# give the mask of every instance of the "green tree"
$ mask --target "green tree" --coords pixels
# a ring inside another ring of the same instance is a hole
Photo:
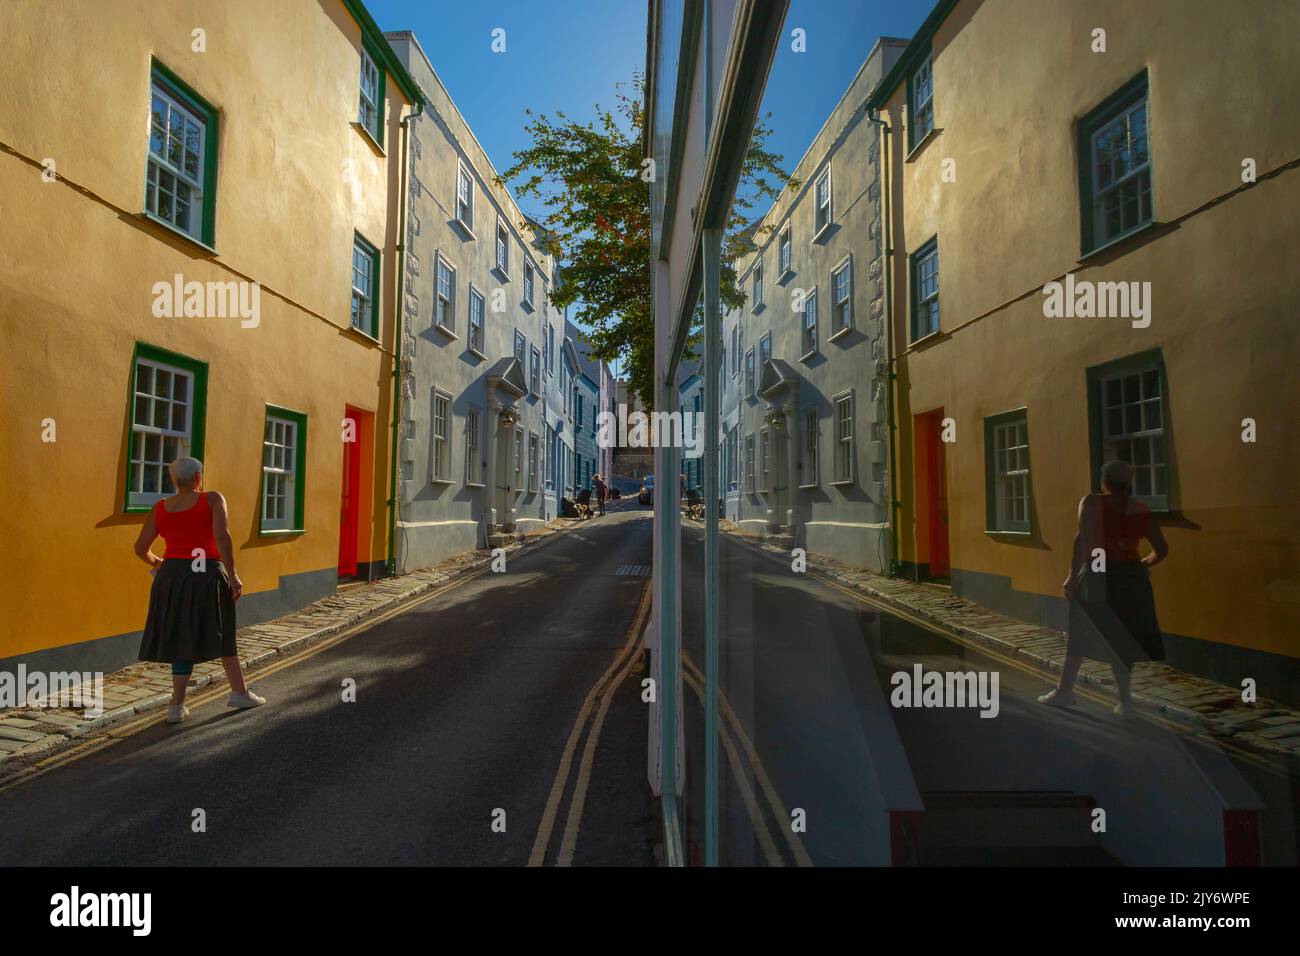
[[[582,124],[560,113],[532,115],[526,127],[533,144],[513,154],[515,162],[496,179],[499,184],[514,182],[518,199],[533,198],[545,208],[539,239],[561,267],[561,279],[550,292],[556,308],[575,306],[574,317],[586,327],[594,356],[608,363],[621,362],[624,376],[643,404],[653,406],[654,329],[651,308],[650,234],[651,212],[650,184],[643,177],[642,133],[644,80],[636,75],[629,94],[624,83],[617,86],[615,109],[596,108],[596,119]],[[726,308],[742,307],[746,295],[737,286],[734,265],[755,250],[771,227],[754,228],[755,207],[773,203],[785,189],[799,186],[780,169],[783,157],[764,148],[770,130],[762,120],[756,123],[723,236],[721,294]],[[687,345],[687,359],[696,357],[701,313],[697,309],[697,322]]]

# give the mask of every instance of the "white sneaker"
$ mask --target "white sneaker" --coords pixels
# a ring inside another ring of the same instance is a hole
[[[189,716],[188,708],[183,705],[169,705],[166,723],[171,724],[179,723]]]
[[[1045,705],[1064,708],[1073,706],[1078,702],[1073,693],[1062,694],[1058,688],[1051,691],[1038,697],[1038,701]]]
[[[249,690],[242,694],[232,692],[227,702],[227,707],[234,708],[245,709],[260,706],[266,703],[266,699]]]

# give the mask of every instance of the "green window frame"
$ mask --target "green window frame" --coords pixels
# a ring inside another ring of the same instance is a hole
[[[265,407],[262,462],[258,501],[259,533],[264,535],[285,534],[298,534],[305,530],[305,502],[308,426],[308,417],[305,413],[268,403]],[[284,462],[276,457],[276,448],[283,448],[283,443],[273,440],[275,424],[288,422],[294,425],[292,488],[292,516],[285,515],[281,518],[267,519],[268,476],[284,474]],[[281,520],[287,520],[289,527],[274,526]]]
[[[125,460],[122,506],[124,513],[145,513],[165,495],[170,479],[166,472],[168,445],[174,449],[171,460],[180,457],[204,458],[208,367],[206,362],[141,342],[135,342],[128,381],[127,422],[127,452]],[[173,392],[176,370],[185,376],[184,396],[178,400]],[[164,395],[159,394],[160,382],[157,371],[161,366],[169,373]],[[154,471],[156,492],[146,491],[146,470]],[[181,428],[176,428],[178,407],[184,419]],[[147,382],[141,382],[141,370],[147,370]]]
[[[1081,254],[1086,255],[1129,237],[1153,224],[1155,199],[1150,138],[1150,105],[1148,75],[1145,69],[1083,117],[1077,124],[1077,144],[1081,217]],[[1094,139],[1100,131],[1136,110],[1140,113],[1141,131],[1135,140],[1135,121],[1130,117],[1126,127],[1130,137],[1123,154],[1131,168],[1117,171],[1115,167],[1118,160],[1108,166],[1108,174],[1114,179],[1101,185],[1096,176],[1100,168],[1094,162]],[[1098,229],[1098,186],[1103,190],[1110,190],[1118,199],[1119,228],[1103,237]],[[1135,217],[1132,225],[1124,228],[1123,221],[1130,213]]]
[[[923,48],[918,49],[914,64],[907,72],[907,153],[911,153],[935,128],[935,62],[931,45],[928,41]],[[923,95],[924,99],[918,104],[917,94]],[[918,88],[918,76],[923,82]]]
[[[379,250],[358,232],[354,232],[353,259],[352,303],[350,310],[350,326],[377,341],[379,329],[379,282],[381,274],[381,259]],[[363,276],[365,262],[369,263],[369,276]],[[368,322],[368,329],[357,323],[360,318]],[[358,283],[368,283],[368,288],[363,289]],[[365,299],[359,311],[359,299]]]
[[[1174,457],[1171,452],[1172,437],[1169,383],[1162,349],[1154,348],[1090,367],[1086,371],[1091,469],[1091,487],[1094,493],[1100,492],[1100,469],[1108,459],[1119,458],[1135,466],[1133,497],[1144,501],[1154,514],[1172,515],[1175,511],[1177,479]]]
[[[178,235],[215,251],[215,214],[219,150],[220,118],[218,110],[157,58],[151,58],[149,144],[146,151],[144,216]],[[158,149],[167,151],[169,120],[159,129],[158,92],[204,123],[201,140],[192,144],[202,149],[198,160],[202,167],[187,177],[192,182],[187,186],[176,172],[187,165],[189,139],[181,145],[179,167],[156,156],[155,143],[161,143]],[[191,188],[196,183],[202,191],[198,205],[199,226],[198,230],[187,230],[161,213],[162,177],[171,176],[177,197],[182,187]]]
[[[991,533],[1032,533],[1032,484],[1027,409],[1020,408],[984,418],[984,447],[986,490],[986,530]]]
[[[358,111],[356,125],[367,133],[382,150],[384,144],[385,115],[386,107],[386,71],[384,65],[386,59],[376,44],[363,33],[361,51],[359,55],[358,92]],[[375,114],[373,127],[364,122],[365,90],[363,85],[367,57],[376,74],[375,102],[373,106]]]
[[[916,342],[941,331],[940,298],[940,278],[936,235],[909,256],[910,318],[910,342]],[[933,270],[922,273],[921,268],[933,255],[934,259]],[[921,325],[922,309],[924,309],[925,327]]]

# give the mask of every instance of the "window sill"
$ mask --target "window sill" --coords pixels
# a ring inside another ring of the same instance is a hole
[[[776,280],[778,285],[782,285],[794,278],[796,274],[793,269],[787,269],[778,276]]]
[[[1002,537],[1025,538],[1032,537],[1033,532],[1030,530],[1021,531],[1009,530],[1000,530],[986,529],[984,534],[994,537]]]
[[[806,363],[819,354],[817,350],[813,349],[800,356],[799,361],[803,363]]]
[[[504,282],[510,282],[510,276],[508,272],[500,266],[495,265],[489,270]]]
[[[366,140],[373,150],[381,157],[387,157],[386,151],[376,138],[373,133],[358,121],[354,121],[350,124]]]
[[[304,533],[304,528],[288,529],[260,529],[258,533],[262,536],[286,536],[299,535]]]
[[[376,347],[381,345],[380,341],[374,336],[354,326],[350,325],[344,329],[344,333],[363,344],[372,347]]]
[[[833,225],[833,222],[829,221],[814,233],[810,240],[810,244],[815,244],[830,231]]]
[[[451,328],[442,325],[435,322],[433,327],[440,332],[452,340],[459,340],[459,336],[454,333]]]
[[[167,221],[147,211],[141,211],[138,215],[142,220],[161,227],[174,236],[205,251],[213,256],[219,255],[215,247],[186,233]]]
[[[486,487],[485,482],[476,482],[466,481],[464,486],[471,488],[482,488]]]
[[[487,356],[479,350],[470,345],[467,349],[469,353],[478,358],[483,360],[487,360]]]
[[[800,490],[815,490],[820,487],[820,483],[813,483],[811,484],[801,484],[796,487]]]
[[[526,301],[521,301],[520,305],[523,310],[527,312],[532,313],[537,310],[533,304]]]
[[[943,132],[942,128],[932,127],[922,138],[909,152],[905,158],[904,163],[912,163],[931,141],[935,139]]]
[[[835,480],[828,483],[832,486],[839,487],[852,486],[855,482],[851,479],[846,479],[842,480]]]
[[[462,220],[454,218],[453,222],[456,226],[468,240],[477,241],[477,237],[469,225]]]
[[[910,350],[926,346],[942,337],[944,333],[942,329],[943,328],[930,332],[920,338],[910,341],[908,345],[908,350]]]
[[[754,304],[751,310],[751,315],[758,315],[766,309],[765,303],[760,301]]]
[[[439,478],[432,478],[430,483],[436,485],[445,486],[449,486],[455,483],[453,479]]]
[[[1160,225],[1155,219],[1107,241],[1101,245],[1095,247],[1082,253],[1076,264],[1087,264],[1094,258],[1128,241],[1144,235]]]
[[[850,325],[841,329],[830,336],[828,340],[829,342],[833,342],[850,334],[853,330],[854,326]]]

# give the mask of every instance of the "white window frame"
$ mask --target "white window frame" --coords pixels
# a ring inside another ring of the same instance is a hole
[[[934,128],[932,56],[928,54],[913,73],[911,87],[912,101],[909,105],[911,130],[911,149],[916,149]]]
[[[469,308],[467,321],[468,349],[481,357],[486,357],[484,351],[486,311],[485,298],[481,292],[471,283],[469,290]],[[477,318],[477,325],[475,319],[475,309],[476,303],[478,307]]]
[[[155,79],[151,84],[150,129],[146,176],[146,211],[183,234],[201,242],[203,234],[204,189],[203,185],[206,166],[207,119],[186,105]],[[161,99],[168,108],[165,128],[161,129],[163,154],[156,152],[154,146],[153,98]],[[173,137],[173,122],[178,112],[180,120],[180,137],[181,161],[176,165],[166,156],[167,144]],[[192,122],[197,128],[197,152],[186,150],[185,134]],[[194,152],[197,176],[191,176],[185,169],[186,152]],[[166,216],[160,210],[160,196],[165,193],[171,197],[172,215]],[[188,227],[179,223],[179,211],[182,201],[189,209]],[[163,187],[163,175],[172,177],[172,188],[168,190]],[[188,191],[186,198],[181,198],[182,187]]]
[[[531,346],[529,357],[529,389],[531,395],[540,397],[542,385],[541,384],[541,357],[539,349],[535,346]]]
[[[521,366],[521,373],[527,375],[527,368],[528,344],[526,335],[521,331],[516,328],[514,340],[514,356]]]
[[[745,394],[749,397],[756,397],[756,381],[755,352],[752,347],[745,353]]]
[[[536,272],[532,262],[525,258],[523,269],[523,304],[530,310],[535,309],[535,288]]]
[[[751,311],[756,312],[761,311],[764,305],[763,270],[761,254],[756,260],[751,275],[753,301]]]
[[[264,531],[292,530],[295,523],[295,502],[297,451],[297,421],[268,412],[264,425],[262,499],[260,503],[261,521],[260,528]],[[271,509],[272,502],[277,503],[278,507]],[[273,510],[279,514],[269,514]]]
[[[757,490],[761,493],[770,493],[772,489],[770,485],[771,469],[771,448],[772,444],[769,427],[762,427],[759,431],[758,454],[758,477],[761,482]]]
[[[541,466],[539,438],[536,432],[529,431],[528,436],[528,493],[536,493],[539,488],[539,471]]]
[[[470,487],[483,487],[484,483],[482,471],[481,442],[482,420],[481,409],[476,406],[468,406],[465,418],[465,471],[464,484]]]
[[[380,75],[378,67],[364,44],[360,48],[360,63],[358,123],[368,133],[377,139],[380,121]],[[367,79],[371,79],[371,92],[367,93]]]
[[[817,353],[819,344],[818,290],[814,285],[807,293],[803,306],[800,323],[800,334],[802,354],[800,359],[807,359]]]
[[[452,408],[453,398],[451,394],[435,386],[432,390],[432,395],[429,439],[430,453],[430,479],[432,483],[445,484],[451,483],[450,441],[452,424]],[[440,403],[443,407],[443,415],[439,415]]]
[[[777,244],[778,250],[778,281],[793,274],[792,261],[792,232],[791,223],[787,222],[779,231]]]
[[[1146,503],[1152,511],[1169,511],[1171,465],[1169,461],[1166,424],[1168,417],[1164,383],[1160,365],[1154,361],[1138,367],[1107,374],[1099,379],[1101,418],[1101,433],[1103,457],[1124,460],[1133,467],[1133,479],[1130,495]],[[1147,427],[1148,409],[1153,406],[1158,417],[1156,427]],[[1109,394],[1111,383],[1116,383],[1119,390],[1119,404],[1113,404]],[[1126,381],[1134,379],[1137,384],[1137,396],[1131,397],[1126,391]],[[1113,412],[1120,416],[1120,430],[1116,431],[1111,428]],[[1130,411],[1136,409],[1138,429],[1131,428]],[[1163,491],[1157,491],[1156,478],[1161,470]],[[1155,383],[1154,391],[1149,390],[1152,376]],[[1144,454],[1138,454],[1138,448],[1145,448]]]
[[[1151,155],[1149,99],[1144,86],[1142,95],[1110,120],[1090,133],[1088,145],[1091,170],[1089,181],[1092,192],[1092,248],[1096,249],[1133,233],[1152,222],[1154,217],[1151,181]],[[1099,142],[1103,136],[1122,125],[1125,133],[1125,141],[1130,153],[1133,142],[1131,118],[1139,111],[1143,112],[1145,152],[1145,162],[1130,168],[1104,186],[1100,186]],[[1136,189],[1137,220],[1125,226],[1123,191],[1131,183]],[[1106,228],[1105,203],[1112,196],[1118,196],[1119,231],[1111,233]],[[1145,190],[1141,183],[1145,175]]]
[[[167,467],[177,458],[189,456],[192,445],[194,404],[194,375],[186,369],[137,356],[132,372],[131,426],[133,430],[131,459],[128,470],[128,507],[150,506],[175,490]],[[145,468],[155,469],[158,492],[144,492]],[[168,396],[157,395],[158,371],[169,374]],[[140,392],[139,369],[150,368],[148,392]],[[155,425],[158,402],[166,403],[166,426]],[[181,377],[186,383],[184,400],[175,399],[174,381]],[[148,423],[137,421],[136,414],[142,398],[147,404]],[[175,408],[179,404],[184,410],[184,428],[176,429]],[[149,453],[150,437],[157,437],[157,457]],[[169,458],[169,448],[174,449]]]
[[[1030,474],[1027,414],[1023,411],[1003,417],[1001,421],[991,424],[992,433],[990,447],[994,456],[993,468],[994,480],[994,530],[1002,532],[1027,532],[1031,531],[1029,479]],[[1018,502],[1021,517],[1016,517],[1014,511]]]
[[[509,279],[510,239],[510,230],[504,218],[498,214],[494,247],[494,267],[504,278]]]
[[[819,419],[817,409],[809,407],[803,411],[803,467],[801,487],[810,488],[819,486]]]
[[[373,313],[374,276],[371,274],[374,266],[374,259],[366,241],[358,235],[354,235],[352,281],[351,327],[369,336]],[[364,263],[364,269],[358,269],[358,261]],[[359,278],[364,284],[359,285]]]
[[[524,489],[526,478],[524,470],[524,450],[526,442],[526,437],[524,429],[517,425],[514,430],[514,448],[513,491],[521,493]]]
[[[831,178],[831,168],[829,163],[815,181],[814,192],[814,234],[812,238],[814,242],[829,229],[833,223],[833,186]],[[823,204],[820,193],[824,182],[826,195]]]
[[[851,331],[854,327],[853,298],[852,255],[844,258],[831,274],[833,330],[829,340],[833,340]],[[839,280],[842,275],[846,280],[842,297]]]
[[[474,215],[474,193],[473,178],[470,174],[468,168],[463,161],[458,160],[457,167],[456,192],[454,207],[456,214],[456,220],[464,229],[472,234]]]
[[[941,280],[938,262],[938,242],[931,240],[926,243],[912,256],[909,268],[911,272],[910,285],[916,298],[910,322],[913,343],[941,331],[940,293],[941,289]],[[923,295],[921,270],[924,263],[933,257],[934,262],[933,277],[933,291]],[[926,322],[924,330],[920,327],[923,312]]]
[[[457,270],[447,257],[439,251],[435,260],[435,288],[434,325],[439,329],[454,336],[454,319],[456,276]],[[442,279],[444,266],[448,275],[447,291],[445,296],[442,287]],[[440,312],[444,321],[440,321]]]
[[[752,432],[744,436],[743,449],[744,460],[743,465],[743,471],[744,491],[751,494],[755,492],[755,467],[756,463],[755,456],[755,436]]]
[[[832,485],[846,485],[853,484],[856,460],[855,395],[853,388],[834,395],[832,400],[833,416],[833,437],[835,450]]]

